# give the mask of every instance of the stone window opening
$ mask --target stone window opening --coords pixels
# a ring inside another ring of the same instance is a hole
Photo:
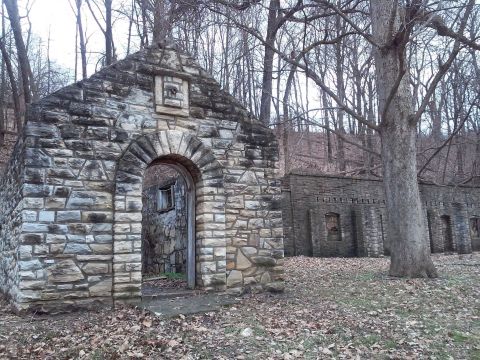
[[[173,210],[175,207],[175,198],[174,200],[175,185],[172,185],[158,189],[157,196],[157,212],[165,212]]]
[[[327,235],[327,240],[332,241],[341,241],[340,217],[340,215],[336,213],[331,212],[326,214],[325,215],[325,219]]]

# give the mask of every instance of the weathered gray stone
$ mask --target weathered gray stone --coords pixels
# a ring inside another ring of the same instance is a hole
[[[81,212],[79,211],[57,211],[57,222],[71,222],[80,221],[81,219]]]
[[[18,262],[19,266],[19,269],[23,271],[26,270],[34,270],[41,269],[42,267],[42,265],[38,259],[33,259],[35,260],[24,261],[20,261]]]
[[[200,263],[200,269],[202,273],[206,274],[215,273],[216,271],[216,262],[212,261],[210,262],[206,261]]]
[[[276,281],[278,282],[273,282],[269,283],[264,286],[266,290],[275,293],[279,293],[284,291],[285,289],[285,283],[282,281]]]
[[[104,274],[109,272],[109,267],[108,263],[89,263],[83,266],[82,265],[82,270],[85,274],[90,275]]]
[[[76,282],[85,279],[80,269],[73,260],[61,260],[56,262],[52,265],[47,268],[47,278],[50,283],[67,283]]]
[[[55,212],[53,211],[39,211],[38,216],[38,220],[42,222],[53,222],[55,219]]]
[[[20,238],[20,242],[21,244],[30,245],[41,244],[45,235],[43,234],[34,234],[24,233],[26,234],[22,234]]]
[[[66,242],[67,239],[65,235],[55,234],[47,234],[46,237],[46,243],[62,243]]]
[[[100,209],[106,209],[111,208],[112,204],[112,199],[110,194],[103,192],[99,192],[89,191],[91,192],[83,191],[73,191],[66,205],[67,209],[90,209],[93,207]]]
[[[266,272],[262,274],[260,281],[261,284],[264,285],[269,284],[271,282],[271,278],[269,273],[267,272]]]
[[[18,255],[20,260],[27,260],[31,259],[33,250],[33,247],[30,245],[20,245],[19,248]]]
[[[73,243],[69,243],[65,245],[64,253],[67,254],[83,254],[81,255],[89,254],[92,252],[89,246],[85,244]]]
[[[243,276],[241,272],[241,271],[236,270],[232,270],[228,276],[227,279],[227,287],[238,287],[243,285]]]
[[[268,267],[275,266],[276,262],[276,260],[275,259],[271,257],[261,256],[256,256],[252,258],[252,261],[258,266],[263,266]]]
[[[252,265],[252,264],[246,256],[239,250],[237,251],[236,264],[236,268],[239,270],[243,270],[251,267]]]
[[[112,253],[112,249],[113,247],[111,243],[105,243],[101,244],[91,244],[89,245],[93,253],[98,254],[110,254]]]
[[[226,284],[226,276],[223,272],[223,274],[215,274],[209,275],[207,274],[202,276],[203,285],[206,287],[219,287]]]
[[[45,280],[34,280],[30,281],[28,280],[24,280],[20,282],[20,289],[24,289],[39,290],[43,289],[45,286]]]
[[[89,287],[90,296],[110,296],[111,294],[112,286],[112,282],[111,278],[106,280],[100,281]]]

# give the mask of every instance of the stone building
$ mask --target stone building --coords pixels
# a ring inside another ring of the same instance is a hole
[[[389,238],[386,225],[387,218],[382,180],[328,176],[303,170],[292,172],[284,178],[283,190],[284,194],[283,218],[284,222],[285,248],[286,255],[302,255],[324,257],[339,256],[343,257],[364,256],[376,257],[389,254]],[[427,232],[424,237],[429,240],[432,253],[446,252],[469,253],[473,251],[480,251],[480,189],[476,187],[461,186],[457,187],[420,184],[420,191],[424,206]]]
[[[74,307],[89,307],[100,303],[111,304],[115,301],[138,301],[142,295],[142,243],[143,179],[150,166],[164,164],[176,169],[185,182],[187,237],[182,255],[190,286],[201,289],[239,291],[249,288],[256,290],[281,290],[283,286],[283,235],[281,205],[281,188],[278,178],[278,147],[272,132],[247,114],[246,110],[220,88],[218,84],[190,58],[171,47],[156,46],[140,51],[104,69],[87,79],[67,87],[31,105],[27,116],[23,135],[18,141],[0,184],[0,287],[18,310],[26,309],[44,311]]]

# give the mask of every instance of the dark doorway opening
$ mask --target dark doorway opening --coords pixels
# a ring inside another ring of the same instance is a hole
[[[480,251],[480,217],[471,217],[469,221],[470,228],[470,232],[472,247],[472,251]]]
[[[450,216],[446,215],[442,215],[444,216],[441,216],[441,226],[443,239],[444,247],[444,252],[453,252],[454,250],[453,237],[451,224],[451,220]]]
[[[142,296],[152,296],[183,291],[195,288],[195,261],[194,210],[195,196],[193,180],[187,171],[179,164],[158,162],[151,165],[146,171],[144,179],[142,196],[143,200],[142,219]]]

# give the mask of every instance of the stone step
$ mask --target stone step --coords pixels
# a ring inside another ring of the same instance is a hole
[[[234,305],[240,301],[240,299],[224,293],[202,293],[204,294],[190,295],[191,296],[186,295],[179,297],[151,297],[143,300],[140,306],[158,316],[165,317],[173,317],[181,314],[184,315],[188,315],[200,313],[205,313],[213,311],[217,311],[226,306]]]

